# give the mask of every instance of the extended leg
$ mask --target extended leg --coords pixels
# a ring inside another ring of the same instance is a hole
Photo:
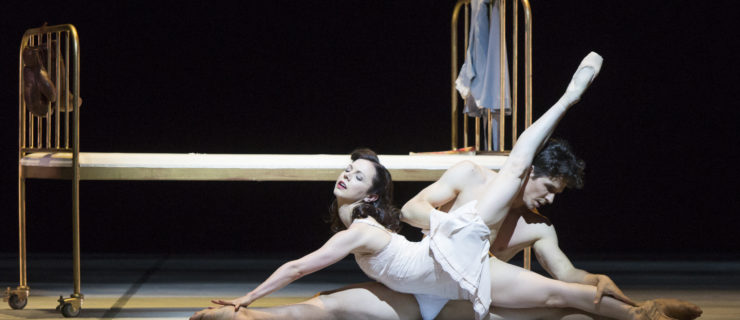
[[[315,297],[301,303],[283,306],[266,308],[243,308],[237,313],[233,312],[233,307],[227,306],[221,308],[205,309],[193,315],[192,320],[224,320],[228,319],[241,320],[315,319],[359,319],[402,320],[421,319],[418,304],[412,295],[399,293],[391,290],[379,283],[369,282],[349,286]]]
[[[600,303],[596,304],[592,303],[596,293],[596,287],[587,285],[566,282],[550,279],[535,273],[501,261],[491,257],[491,287],[494,310],[497,306],[509,308],[536,308],[540,307],[573,308],[597,315],[615,319],[670,319],[674,318],[683,319],[693,319],[701,315],[701,310],[696,306],[690,303],[678,300],[668,299],[649,300],[638,307],[633,307],[611,297],[603,297]]]
[[[392,320],[412,320],[421,318],[416,300],[412,295],[395,292],[378,283],[363,283],[346,287],[308,300],[297,304],[266,308],[243,308],[237,313],[233,312],[233,307],[227,306],[203,310],[195,314],[191,319],[196,320],[279,320],[306,319],[369,319]],[[487,320],[511,319],[572,320],[592,320],[600,318],[583,314],[581,311],[573,309],[547,308],[524,308],[516,309],[495,307]],[[441,320],[468,320],[474,318],[472,304],[468,301],[458,300],[449,302],[436,319]]]
[[[541,320],[596,320],[607,319],[595,315],[591,315],[579,310],[571,308],[506,308],[493,306],[487,320],[530,320],[534,319]],[[435,320],[467,320],[475,318],[471,302],[462,300],[457,300],[449,302]]]
[[[617,319],[633,319],[633,308],[608,297],[604,298],[600,304],[594,304],[593,300],[596,294],[596,287],[559,281],[547,278],[535,273],[509,264],[496,259],[491,259],[492,300],[495,308],[497,306],[511,308],[530,308],[547,307],[562,308],[569,307]]]
[[[395,292],[376,281],[348,286],[319,296],[297,304],[266,308],[243,308],[236,314],[230,306],[203,310],[190,317],[194,320],[278,320],[301,319],[369,319],[392,320],[413,320],[421,318],[418,304],[412,295]],[[492,271],[500,272],[503,278],[523,272],[513,283],[492,279],[496,283],[491,289],[500,293],[494,296],[494,306],[488,320],[513,319],[573,320],[580,319],[605,319],[603,317],[572,308],[555,308],[567,304],[573,299],[568,289],[562,290],[556,289],[560,284],[567,285],[567,283],[545,278],[533,273],[497,260],[499,262],[492,262]],[[692,319],[701,314],[701,310],[690,304],[675,300],[659,299],[647,302],[650,308],[639,308],[636,317],[643,319],[656,319],[648,314],[656,310],[678,319]],[[472,306],[469,301],[458,300],[449,302],[438,316],[437,320],[466,320],[474,318]],[[586,298],[582,304],[593,310],[603,309],[592,303],[596,288],[587,291]],[[540,291],[546,295],[530,295],[531,291]],[[614,299],[608,298],[611,302],[629,307]],[[518,286],[523,290],[511,290],[508,286]],[[551,302],[564,301],[566,303],[548,303],[548,295]],[[511,268],[502,268],[500,264],[506,265]]]
[[[568,109],[577,102],[598,73],[602,63],[602,58],[597,54],[592,52],[583,59],[566,90],[565,94],[534,123],[522,133],[496,178],[486,186],[486,192],[478,198],[477,208],[485,223],[490,226],[499,223],[505,216],[526,179],[536,153],[546,141]]]

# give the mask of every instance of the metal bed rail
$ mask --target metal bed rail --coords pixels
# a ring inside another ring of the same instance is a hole
[[[525,129],[532,124],[532,18],[531,7],[528,0],[516,0],[512,0],[512,27],[513,31],[511,35],[512,51],[512,84],[511,101],[512,105],[511,120],[511,133],[510,142],[512,147],[516,142],[518,133],[517,126],[518,122],[519,46],[519,14],[518,1],[522,3],[524,19],[524,81],[525,85],[524,94],[525,101],[524,116],[524,123]],[[453,10],[451,25],[451,145],[452,151],[458,149],[459,137],[459,122],[458,114],[463,112],[458,107],[459,102],[465,100],[459,94],[456,88],[456,84],[459,68],[459,54],[467,52],[470,24],[470,0],[458,0]],[[490,108],[486,112],[487,130],[481,130],[481,118],[476,116],[474,129],[475,141],[474,147],[476,151],[493,151],[505,153],[505,144],[507,139],[506,128],[506,112],[499,112],[499,146],[498,150],[492,150],[492,114]],[[507,55],[506,32],[506,0],[492,0],[488,7],[490,16],[495,3],[499,3],[500,61],[500,105],[503,110],[505,103],[506,65],[505,59]],[[470,147],[469,140],[469,117],[463,113],[463,149]],[[529,270],[531,266],[531,246],[524,249],[524,256],[523,267]],[[459,30],[460,20],[460,11],[464,12],[462,50],[460,50]],[[481,149],[481,134],[485,134],[487,138],[485,147]]]
[[[79,115],[81,101],[80,96],[80,64],[78,35],[75,27],[69,23],[64,25],[46,26],[26,30],[21,41],[19,56],[19,125],[18,176],[19,252],[19,263],[20,275],[19,286],[14,289],[7,288],[4,300],[8,301],[13,310],[25,308],[30,290],[27,282],[26,253],[26,179],[21,161],[27,154],[35,152],[68,152],[72,153],[73,231],[73,268],[74,290],[69,299],[60,297],[58,309],[66,316],[75,316],[79,314],[83,298],[80,292],[80,250],[79,227]],[[41,76],[52,83],[55,91],[53,97],[46,97],[46,114],[39,110],[38,106],[30,108],[31,101],[26,101],[30,91],[40,89],[32,87],[31,80],[39,81]],[[30,72],[31,64],[27,59],[31,53],[41,58],[41,71]]]

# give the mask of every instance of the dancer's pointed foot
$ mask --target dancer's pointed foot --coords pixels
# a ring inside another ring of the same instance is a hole
[[[590,52],[581,62],[566,90],[564,97],[568,105],[571,105],[579,101],[582,95],[599,73],[603,62],[603,58],[595,52]]]
[[[689,302],[676,299],[653,299],[658,304],[662,312],[667,316],[681,320],[692,320],[698,317],[703,313],[702,309],[698,306],[694,304]]]

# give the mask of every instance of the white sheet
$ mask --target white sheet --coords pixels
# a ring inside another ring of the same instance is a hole
[[[333,180],[340,171],[351,161],[349,155],[332,155],[322,154],[310,155],[288,154],[198,154],[132,153],[104,153],[86,152],[80,154],[80,166],[83,180],[91,179],[110,180],[235,180]],[[444,171],[460,161],[469,160],[491,169],[498,170],[505,160],[507,156],[484,155],[379,155],[380,160],[391,172],[396,181],[432,181],[437,179]],[[31,153],[21,160],[26,176],[32,178],[65,178],[68,170],[72,163],[71,153]]]
[[[277,154],[196,154],[134,153],[100,153],[86,152],[80,154],[80,167],[87,167],[162,168],[258,168],[273,169],[290,168],[305,169],[309,168],[324,169],[343,169],[350,161],[349,155],[333,155],[319,154],[315,155]],[[379,155],[381,162],[389,169],[416,169],[443,170],[463,160],[469,160],[491,169],[498,170],[506,158],[505,156],[443,155]],[[71,167],[71,153],[32,153],[23,158],[20,163],[24,166],[57,167]]]

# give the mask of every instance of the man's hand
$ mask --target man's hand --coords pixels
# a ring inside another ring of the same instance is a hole
[[[626,296],[608,276],[600,274],[589,274],[587,277],[587,281],[597,287],[596,298],[595,296],[594,304],[599,303],[604,295],[610,296],[616,299],[628,304],[632,306],[638,306],[635,302]]]
[[[245,296],[228,301],[219,299],[217,300],[212,300],[211,302],[215,304],[224,305],[224,306],[229,305],[234,306],[234,311],[238,311],[241,307],[246,307],[253,302],[253,300],[249,294],[245,295]]]

